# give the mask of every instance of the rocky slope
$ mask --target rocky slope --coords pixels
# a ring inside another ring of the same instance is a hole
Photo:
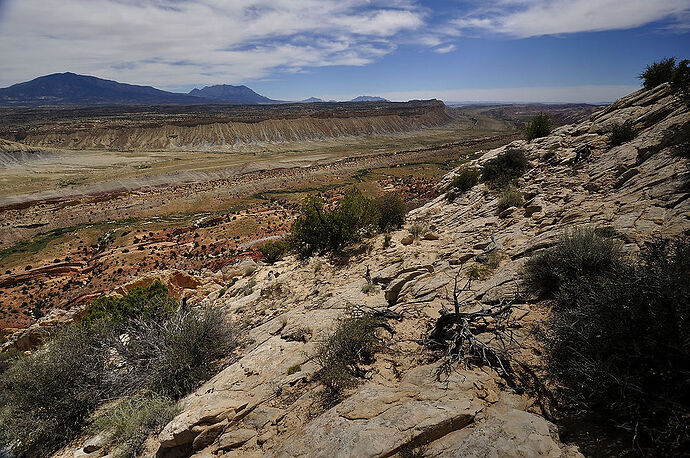
[[[273,456],[278,457],[335,456],[382,457],[398,455],[404,447],[425,445],[427,456],[581,456],[576,446],[561,443],[556,426],[543,417],[535,399],[508,386],[493,370],[459,366],[446,377],[436,378],[439,361],[419,344],[444,306],[449,307],[453,280],[458,272],[463,285],[469,268],[489,250],[501,253],[501,263],[483,280],[476,281],[461,297],[466,310],[488,309],[504,299],[513,299],[520,288],[520,268],[531,253],[552,245],[562,233],[578,226],[610,227],[623,234],[627,251],[634,252],[652,237],[674,235],[690,228],[689,174],[687,160],[676,155],[679,131],[690,123],[690,111],[674,99],[666,85],[651,91],[638,91],[579,124],[561,127],[548,136],[529,143],[521,141],[483,153],[476,161],[479,165],[509,148],[521,148],[530,160],[531,168],[518,182],[528,198],[524,206],[496,214],[498,196],[482,184],[449,203],[441,196],[409,214],[408,225],[419,222],[430,225],[428,234],[411,243],[406,230],[393,233],[392,246],[384,249],[382,235],[370,241],[369,250],[343,267],[320,257],[301,263],[294,258],[252,269],[227,267],[208,276],[220,285],[232,277],[240,278],[232,287],[215,290],[202,301],[224,309],[236,322],[248,325],[247,341],[237,360],[183,401],[183,410],[157,437],[148,439],[147,453],[162,456]],[[402,318],[388,321],[395,333],[380,332],[386,347],[367,370],[367,378],[338,405],[324,406],[321,386],[314,378],[317,366],[313,359],[316,344],[332,329],[337,319],[353,307],[396,311]],[[514,334],[518,342],[530,349],[527,325],[543,315],[543,306],[533,297],[518,294],[516,318],[523,326]],[[607,143],[611,125],[631,120],[638,134],[634,140],[611,149]],[[78,443],[62,456],[102,456],[106,450],[96,450],[87,455]],[[376,286],[374,293],[362,292],[368,269]],[[536,364],[534,353],[525,350],[520,356],[525,364]],[[299,366],[299,370],[288,375],[288,367]]]

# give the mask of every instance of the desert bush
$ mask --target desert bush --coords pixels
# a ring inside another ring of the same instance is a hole
[[[74,325],[62,331],[48,341],[45,347],[29,356],[17,359],[0,377],[0,443],[11,450],[12,454],[19,457],[48,456],[61,445],[73,438],[79,431],[88,417],[98,405],[112,393],[107,381],[109,355],[107,346],[102,344],[108,337],[109,329],[94,325],[89,329]]]
[[[409,231],[412,236],[416,239],[428,232],[430,230],[428,225],[421,222],[416,222],[412,224],[411,224],[409,228]]]
[[[156,394],[176,399],[187,394],[214,371],[216,360],[227,355],[235,344],[234,333],[219,310],[205,309],[181,309],[176,301],[167,298],[167,290],[152,286],[157,292],[151,296],[151,303],[145,303],[146,289],[134,290],[123,298],[126,306],[104,307],[97,319],[94,315],[87,325],[71,325],[60,331],[30,356],[17,358],[0,377],[0,449],[5,446],[16,456],[47,456],[79,433],[95,409],[103,402],[146,389]],[[162,296],[165,313],[158,312]],[[129,314],[133,310],[144,311],[137,314]]]
[[[365,197],[358,189],[353,187],[346,191],[345,195],[332,211],[325,208],[322,199],[312,196],[307,197],[303,203],[301,214],[293,224],[291,231],[297,251],[303,256],[309,256],[313,254],[340,250],[346,246],[361,240],[364,233],[369,232],[378,226],[380,215],[372,200]]]
[[[210,307],[199,309],[179,309],[169,317],[159,321],[140,319],[130,320],[122,330],[128,337],[125,342],[118,338],[113,344],[123,361],[123,365],[118,374],[118,382],[128,391],[143,387],[161,395],[176,399],[180,398],[195,389],[199,382],[211,375],[216,361],[228,355],[237,344],[237,337],[233,329],[226,320],[222,310]]]
[[[288,243],[284,240],[278,240],[276,241],[269,241],[263,244],[259,249],[262,254],[268,263],[272,264],[282,259],[289,249]]]
[[[635,138],[636,133],[631,122],[626,122],[622,124],[617,124],[612,127],[609,139],[609,146],[617,146],[632,140]]]
[[[466,273],[469,278],[473,280],[485,279],[489,277],[492,272],[492,268],[487,265],[476,263],[467,266]]]
[[[16,360],[22,356],[21,352],[15,348],[11,348],[3,352],[0,352],[0,375],[8,369]]]
[[[110,296],[102,296],[92,301],[89,306],[86,315],[81,321],[83,325],[89,326],[97,321],[104,319],[112,320],[117,323],[122,323],[130,318],[139,317],[146,319],[152,319],[159,315],[165,315],[171,313],[178,305],[176,299],[168,297],[167,286],[157,280],[145,287],[135,287],[124,296],[120,297]]]
[[[445,195],[446,199],[450,202],[452,202],[460,195],[457,190],[453,189],[449,189],[446,193]]]
[[[531,119],[532,120],[527,124],[525,132],[525,137],[527,141],[531,141],[537,138],[544,137],[550,134],[552,127],[551,121],[549,115],[544,113],[540,113]]]
[[[549,251],[549,255],[527,265],[528,272],[535,278],[546,279],[545,286],[553,288],[552,275],[545,275],[544,268],[551,267],[556,269],[558,279],[551,314],[537,334],[544,344],[549,374],[557,384],[559,397],[568,410],[576,412],[593,412],[609,419],[626,431],[635,447],[648,448],[650,455],[671,456],[687,450],[690,444],[690,358],[690,238],[687,234],[674,240],[657,240],[645,248],[637,260],[622,257],[610,240],[598,239],[590,233],[581,233],[574,242],[571,236]],[[565,255],[565,259],[559,260],[557,254]]]
[[[451,183],[451,189],[461,193],[463,193],[469,190],[477,184],[479,183],[479,171],[477,168],[473,168],[463,167],[457,173],[457,174]]]
[[[371,362],[380,342],[376,335],[376,330],[382,322],[368,313],[360,316],[348,316],[340,320],[335,330],[332,334],[317,345],[315,360],[319,367],[318,378],[328,389],[332,394],[339,394],[345,389],[356,385],[358,377],[362,375],[359,364]]]
[[[292,366],[291,366],[287,369],[286,374],[288,375],[292,375],[301,371],[302,370],[301,365],[297,364]]]
[[[523,175],[527,170],[529,165],[526,157],[523,151],[518,149],[509,149],[500,155],[487,161],[484,165],[482,171],[482,181],[486,182],[494,186],[507,186],[511,181],[516,179]]]
[[[683,60],[678,64],[673,73],[671,80],[671,85],[674,90],[679,96],[683,100],[687,103],[690,103],[690,60]]]
[[[378,226],[380,231],[386,231],[398,229],[404,224],[407,211],[406,203],[395,193],[387,193],[375,199],[374,204],[380,215]]]
[[[525,277],[528,283],[547,292],[554,292],[564,283],[573,278],[583,278],[589,276],[597,276],[612,270],[621,263],[622,255],[620,242],[614,238],[597,235],[594,229],[576,229],[561,237],[555,246],[530,257],[525,266]]]
[[[519,191],[513,187],[509,187],[504,189],[498,201],[497,208],[497,212],[500,214],[505,210],[511,207],[519,207],[523,205],[524,201],[523,194]]]
[[[645,70],[638,76],[643,82],[644,89],[651,89],[663,83],[671,81],[675,68],[676,60],[672,56],[655,62],[652,64],[647,66]]]
[[[172,399],[151,395],[127,397],[119,401],[116,405],[94,419],[94,430],[108,437],[109,446],[117,446],[114,456],[125,457],[138,456],[145,441],[149,435],[158,432],[177,415],[179,409]]]
[[[383,245],[383,249],[387,249],[387,248],[391,247],[392,241],[392,235],[388,233],[384,235]]]

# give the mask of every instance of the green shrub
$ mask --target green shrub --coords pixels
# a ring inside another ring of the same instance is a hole
[[[380,232],[398,229],[404,224],[407,212],[407,208],[405,203],[396,193],[387,193],[375,199],[374,204],[380,215],[378,225]]]
[[[103,402],[146,389],[156,394],[176,399],[187,394],[212,373],[217,359],[227,356],[236,343],[232,329],[225,320],[221,311],[209,309],[181,309],[176,301],[167,298],[167,290],[152,286],[156,293],[149,296],[152,303],[145,303],[147,288],[131,292],[112,308],[104,307],[99,316],[93,316],[88,325],[70,325],[49,339],[44,346],[29,356],[16,358],[0,376],[0,451],[4,446],[15,456],[47,456],[80,433],[91,414]],[[165,313],[159,313],[162,297]]]
[[[631,122],[628,121],[622,124],[617,124],[612,127],[609,140],[609,146],[617,146],[632,140],[635,138],[636,133]]]
[[[656,62],[646,67],[645,71],[640,74],[639,77],[643,82],[644,89],[651,89],[663,83],[671,81],[675,68],[676,59],[672,57],[669,57]]]
[[[591,412],[608,419],[628,435],[631,444],[651,456],[677,456],[690,448],[690,320],[690,238],[687,234],[674,240],[658,240],[649,245],[636,260],[623,258],[611,242],[590,236],[585,244],[581,234],[576,241],[565,240],[550,250],[551,254],[527,265],[532,277],[543,279],[546,287],[557,285],[551,314],[537,335],[543,341],[549,374],[555,382],[565,409],[574,412]],[[545,273],[546,268],[556,268],[557,281]],[[566,260],[560,260],[555,254],[565,254]]]
[[[498,202],[497,207],[497,212],[500,214],[505,210],[511,207],[519,207],[523,205],[524,201],[523,194],[519,191],[513,187],[509,187],[504,189]]]
[[[149,435],[159,432],[168,423],[176,416],[179,410],[175,402],[168,398],[153,395],[145,396],[126,397],[104,413],[96,418],[94,422],[94,429],[107,437],[110,446],[117,446],[115,456],[127,457],[136,456],[141,452],[142,446]]]
[[[484,165],[482,171],[482,181],[486,182],[494,186],[506,186],[512,181],[520,177],[527,171],[529,164],[523,151],[518,149],[509,149],[500,155],[487,161]]]
[[[598,276],[603,272],[609,271],[621,263],[622,255],[619,242],[613,238],[600,236],[592,229],[576,229],[561,238],[555,246],[531,257],[525,265],[526,280],[531,284],[547,292],[555,292],[565,282],[574,277]]]
[[[384,235],[383,245],[383,249],[387,249],[387,248],[391,247],[392,238],[391,234],[388,233]]]
[[[0,444],[10,449],[12,454],[19,457],[49,456],[52,452],[78,434],[86,420],[98,405],[112,393],[107,376],[109,365],[108,346],[101,344],[108,339],[108,330],[97,326],[87,329],[77,326],[72,326],[65,329],[49,340],[45,347],[29,356],[17,359],[0,377]]]
[[[428,225],[424,223],[418,221],[410,225],[409,230],[410,234],[412,235],[414,239],[417,239],[427,233],[430,229]]]
[[[451,189],[455,190],[461,193],[463,193],[469,190],[477,184],[479,183],[479,170],[476,168],[472,168],[462,167],[457,173],[457,174],[451,183]]]
[[[100,319],[109,319],[119,324],[131,318],[140,317],[151,319],[158,315],[165,315],[171,313],[178,305],[177,300],[169,297],[167,287],[157,280],[146,287],[135,287],[123,297],[107,296],[102,296],[92,301],[85,316],[82,320],[82,325],[89,326]]]
[[[293,224],[291,231],[298,252],[303,256],[340,250],[345,247],[360,240],[364,234],[378,227],[380,215],[373,201],[365,197],[357,188],[353,187],[346,191],[345,195],[332,211],[325,208],[322,199],[312,196],[307,197],[303,203],[301,214]]]
[[[318,344],[315,359],[319,367],[318,378],[329,390],[333,394],[340,394],[344,389],[357,385],[358,377],[362,375],[359,365],[363,363],[370,363],[380,344],[376,334],[376,330],[382,322],[368,313],[360,316],[349,316],[340,320],[333,334]]]
[[[544,113],[541,113],[537,115],[527,124],[525,132],[525,137],[527,141],[531,141],[537,138],[544,137],[549,135],[552,129],[551,121],[549,115]]]
[[[453,188],[447,191],[445,195],[446,199],[450,202],[453,202],[459,195],[458,191]]]
[[[284,240],[278,240],[276,241],[269,241],[263,244],[259,249],[262,254],[268,263],[272,264],[282,259],[289,250],[289,244]]]
[[[291,366],[287,369],[286,374],[288,375],[292,375],[301,371],[302,369],[300,365],[298,364]]]
[[[129,337],[125,343],[119,339],[112,343],[123,360],[123,366],[119,372],[119,382],[129,391],[143,387],[161,395],[175,399],[182,397],[197,387],[198,383],[209,377],[213,372],[215,361],[228,355],[237,344],[237,337],[220,309],[209,307],[200,309],[178,310],[168,318],[158,321],[137,319],[129,321],[122,331]]]
[[[690,60],[682,60],[677,66],[673,73],[671,80],[671,85],[674,90],[679,96],[683,100],[687,103],[690,103]]]

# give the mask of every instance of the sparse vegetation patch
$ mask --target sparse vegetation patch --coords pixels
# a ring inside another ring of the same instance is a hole
[[[610,420],[626,434],[632,446],[654,456],[674,456],[687,450],[690,445],[690,380],[687,376],[690,370],[690,236],[686,235],[672,240],[658,240],[652,243],[635,260],[622,256],[617,243],[611,239],[599,236],[590,231],[579,231],[565,237],[558,245],[530,259],[526,266],[527,277],[545,290],[554,294],[553,306],[549,318],[537,331],[546,352],[549,374],[556,383],[556,389],[564,411],[573,414],[592,412]]]
[[[622,124],[617,124],[612,127],[609,139],[609,146],[617,146],[632,140],[634,139],[636,134],[633,126],[631,122],[626,122]]]
[[[529,164],[523,150],[513,148],[508,150],[496,157],[487,161],[482,170],[482,181],[486,182],[493,186],[505,186],[521,176],[527,171]]]
[[[544,113],[541,113],[537,115],[527,124],[525,132],[525,137],[527,141],[531,141],[537,138],[544,137],[550,134],[552,127],[551,121],[549,115]]]

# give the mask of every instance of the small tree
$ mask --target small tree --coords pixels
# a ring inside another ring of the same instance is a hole
[[[366,232],[370,232],[377,228],[381,215],[372,200],[365,197],[357,188],[353,187],[347,190],[343,198],[333,210],[329,210],[325,207],[322,199],[314,196],[307,197],[302,204],[302,213],[293,224],[291,231],[297,251],[303,256],[309,256],[315,253],[321,253],[340,250],[346,246],[359,241]]]
[[[537,138],[544,137],[550,134],[552,127],[551,121],[549,115],[544,113],[540,113],[533,118],[527,125],[526,128],[525,137],[527,141],[531,141]]]
[[[681,99],[690,105],[690,60],[682,60],[677,66],[673,73],[671,80],[671,85]]]
[[[672,57],[669,57],[656,62],[646,67],[645,71],[640,74],[639,77],[643,82],[644,89],[651,89],[663,83],[671,81],[675,68],[676,59]]]
[[[462,167],[457,173],[457,174],[451,183],[451,189],[463,193],[469,190],[476,185],[479,181],[479,170],[476,168]]]
[[[406,203],[395,193],[387,193],[377,198],[374,201],[376,208],[381,215],[378,224],[380,230],[383,231],[391,230],[400,228],[404,224],[407,211]]]

